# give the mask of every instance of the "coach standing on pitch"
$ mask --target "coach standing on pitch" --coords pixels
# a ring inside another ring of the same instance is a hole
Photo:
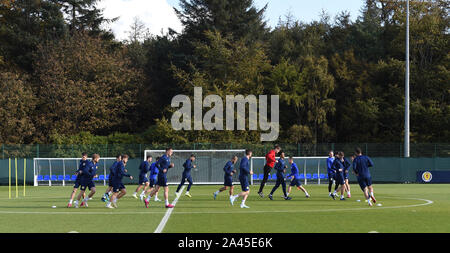
[[[260,186],[260,188],[258,192],[259,196],[263,198],[264,197],[263,193],[263,189],[268,179],[268,176],[274,166],[274,165],[276,161],[275,157],[277,153],[279,153],[281,149],[279,145],[277,143],[274,147],[274,149],[269,151],[266,155],[265,157],[266,159],[266,163],[264,167],[264,176]]]

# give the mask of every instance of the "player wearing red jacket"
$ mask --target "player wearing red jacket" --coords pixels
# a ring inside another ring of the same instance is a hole
[[[272,168],[274,167],[276,160],[275,158],[276,154],[280,152],[281,148],[279,145],[275,145],[273,150],[271,150],[267,153],[265,157],[266,159],[266,163],[264,167],[264,176],[260,186],[260,188],[258,192],[259,196],[263,198],[264,197],[263,193],[263,189],[267,181],[269,174],[270,173]]]

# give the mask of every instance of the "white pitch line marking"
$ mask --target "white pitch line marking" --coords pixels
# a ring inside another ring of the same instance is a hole
[[[158,226],[154,232],[155,233],[161,233],[163,230],[170,216],[173,211],[174,208],[169,208]],[[176,197],[172,203],[172,205],[174,205],[175,206],[179,198],[182,194],[185,187],[184,185],[183,185],[178,196]]]
[[[291,210],[283,210],[261,211],[210,211],[206,212],[202,211],[195,211],[175,212],[174,215],[183,214],[228,214],[251,213],[296,213],[319,212],[342,211],[349,211],[370,210],[393,209],[415,207],[424,206],[429,205],[434,203],[433,201],[424,199],[414,198],[385,197],[383,198],[407,199],[423,201],[426,203],[419,204],[396,206],[368,207],[364,208],[353,208],[337,209],[339,208],[331,209]],[[85,211],[75,212],[49,212],[39,211],[35,212],[23,211],[0,211],[0,214],[64,214],[68,215],[73,214],[78,215],[76,214],[83,215],[89,214],[98,215],[106,215],[110,214],[115,215],[123,215],[146,214],[157,214],[168,213],[166,212],[150,212],[146,211],[142,212],[94,212],[90,211],[84,212]],[[172,208],[168,210],[169,212]]]

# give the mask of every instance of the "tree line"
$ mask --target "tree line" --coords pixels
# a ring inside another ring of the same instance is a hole
[[[264,17],[267,5],[260,9],[255,7],[253,0],[181,0],[176,12],[183,26],[182,33],[171,30],[164,34],[150,34],[138,18],[130,27],[129,39],[120,42],[104,25],[117,20],[104,18],[102,10],[96,7],[98,0],[0,0],[0,116],[0,143],[182,143],[201,142],[254,143],[259,142],[260,131],[176,131],[171,128],[170,119],[174,109],[170,107],[171,98],[178,94],[192,94],[195,86],[203,87],[203,95],[216,94],[223,97],[228,94],[275,94],[280,96],[280,141],[298,143],[353,142],[402,142],[404,126],[405,34],[406,7],[404,1],[366,0],[356,20],[352,21],[348,12],[343,12],[332,18],[325,11],[319,20],[307,23],[299,21],[291,12],[280,18],[277,26],[270,29]],[[412,1],[410,6],[411,142],[448,142],[450,138],[450,79],[449,2],[442,0]]]

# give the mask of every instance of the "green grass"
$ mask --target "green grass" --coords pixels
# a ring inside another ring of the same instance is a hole
[[[275,192],[273,202],[266,198],[262,199],[256,195],[257,187],[253,185],[247,204],[251,209],[240,209],[240,198],[231,206],[226,192],[221,193],[215,201],[211,195],[219,186],[193,186],[191,190],[192,198],[181,196],[166,225],[163,232],[186,233],[206,232],[233,233],[239,232],[244,233],[286,232],[290,233],[331,232],[349,232],[366,233],[373,230],[381,233],[400,232],[450,232],[450,185],[398,184],[375,184],[375,194],[381,206],[368,207],[357,185],[352,185],[352,197],[346,201],[333,200],[328,197],[326,185],[307,185],[306,188],[313,197],[306,199],[301,191],[293,189],[291,202],[281,199],[281,189]],[[161,221],[166,211],[163,202],[151,202],[150,208],[146,209],[142,203],[130,196],[136,186],[128,186],[128,194],[118,202],[119,208],[112,210],[106,208],[99,198],[106,188],[98,186],[98,192],[90,202],[88,208],[66,208],[72,187],[27,187],[27,197],[22,197],[22,187],[19,188],[19,198],[15,198],[15,190],[13,186],[12,199],[8,199],[8,186],[0,189],[0,233],[11,232],[67,232],[71,231],[84,232],[153,232]],[[170,201],[174,199],[175,186],[170,186]],[[272,184],[265,187],[266,194],[271,190]],[[234,191],[241,190],[238,185]],[[434,202],[427,204],[427,200]],[[51,208],[54,204],[58,208]]]

